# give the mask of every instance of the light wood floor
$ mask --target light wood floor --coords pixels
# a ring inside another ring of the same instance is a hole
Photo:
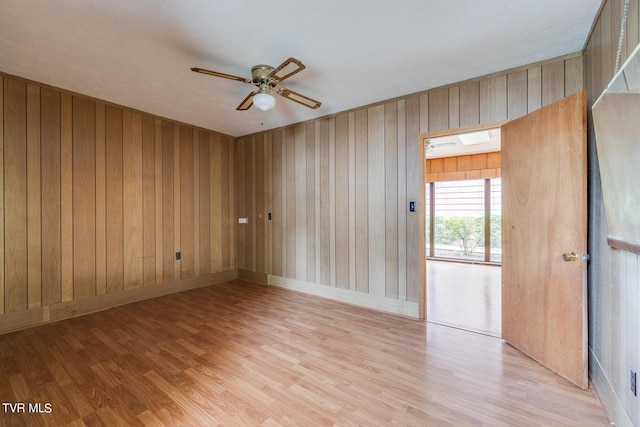
[[[427,321],[494,336],[501,338],[501,267],[492,265],[484,265],[434,260],[427,260]]]
[[[576,388],[496,338],[380,313],[282,289],[238,281],[233,281],[0,336],[0,395],[3,402],[51,403],[51,414],[0,414],[0,425],[182,425],[205,426],[348,425],[377,426],[394,424],[412,426],[602,426],[609,425],[600,403],[593,391]]]

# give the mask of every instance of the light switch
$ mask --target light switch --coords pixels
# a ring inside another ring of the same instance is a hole
[[[248,224],[248,218],[246,217],[242,217],[238,219],[238,223],[241,224]]]

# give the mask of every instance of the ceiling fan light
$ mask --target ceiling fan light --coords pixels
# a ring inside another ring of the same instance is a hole
[[[271,95],[267,93],[260,92],[253,96],[253,103],[259,110],[266,111],[271,109],[275,107],[276,102],[275,98]]]

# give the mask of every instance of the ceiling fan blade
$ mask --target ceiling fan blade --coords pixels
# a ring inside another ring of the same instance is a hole
[[[257,91],[253,91],[255,92],[252,92],[240,103],[236,109],[237,110],[241,111],[245,111],[249,109],[253,104],[253,96],[259,92]]]
[[[236,76],[219,72],[209,70],[197,67],[195,67],[191,68],[192,71],[204,74],[220,77],[229,79],[239,81],[246,83],[251,83],[251,79]]]
[[[269,73],[268,77],[272,78],[277,81],[282,81],[287,78],[306,68],[305,65],[300,61],[294,58],[289,58],[276,68]]]
[[[320,102],[285,88],[281,88],[277,91],[280,95],[291,100],[313,109],[319,108],[321,104]]]

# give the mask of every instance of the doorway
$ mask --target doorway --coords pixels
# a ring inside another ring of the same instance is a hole
[[[425,162],[426,266],[426,321],[497,337],[501,336],[501,203],[500,157],[500,128],[467,131],[425,139]]]

